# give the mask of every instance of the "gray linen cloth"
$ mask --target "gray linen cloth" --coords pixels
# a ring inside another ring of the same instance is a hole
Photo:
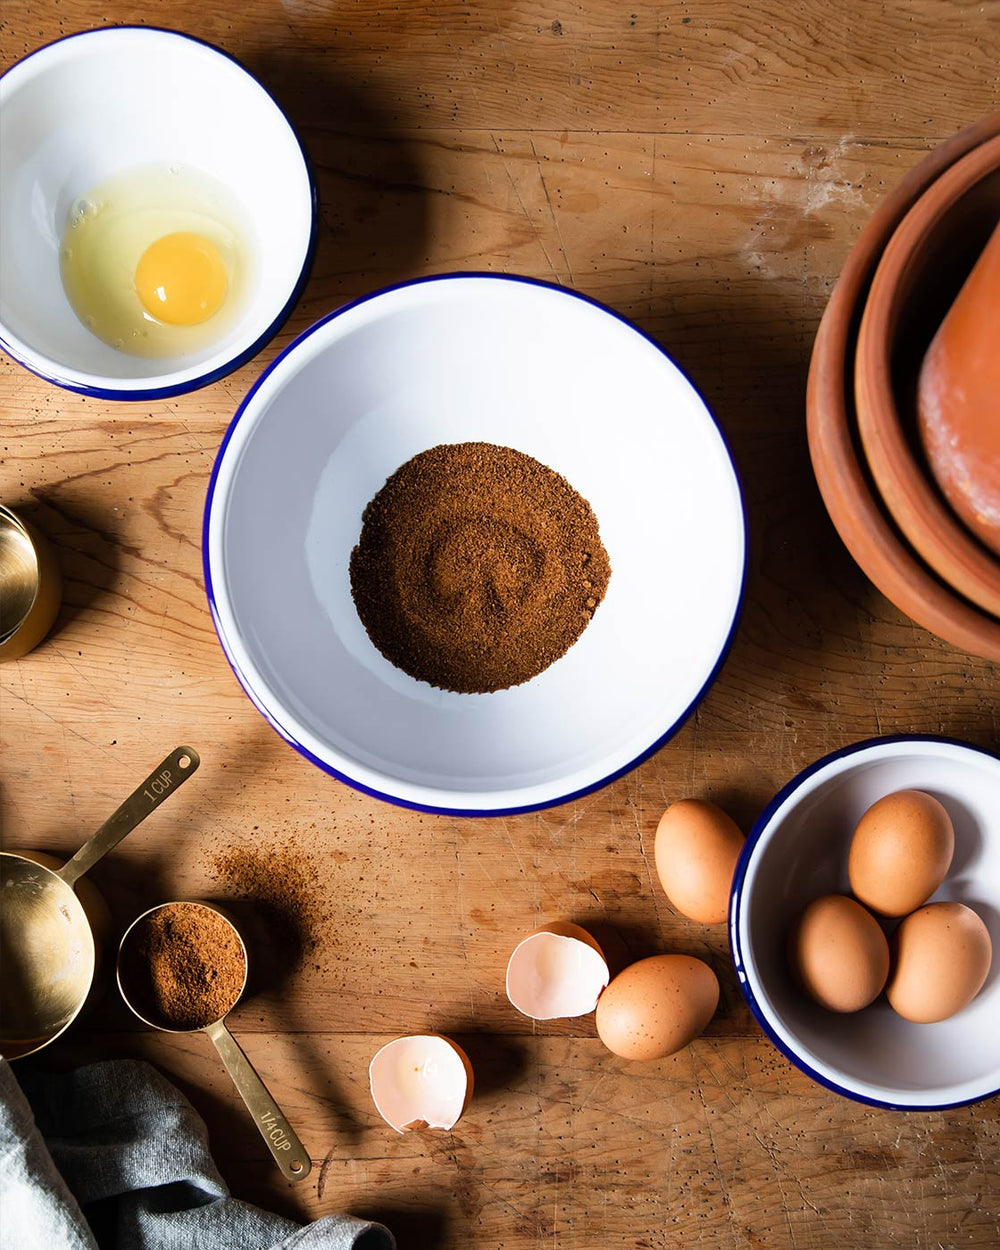
[[[303,1226],[232,1197],[208,1151],[205,1126],[186,1098],[148,1063],[126,1060],[101,1062],[58,1075],[19,1070],[16,1079],[10,1065],[0,1057],[0,1250],[395,1250],[395,1240],[384,1226],[334,1214]]]

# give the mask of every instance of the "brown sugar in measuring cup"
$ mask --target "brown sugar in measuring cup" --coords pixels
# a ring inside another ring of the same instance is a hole
[[[137,1017],[156,1029],[173,1032],[206,1031],[283,1174],[289,1180],[303,1180],[311,1170],[311,1162],[300,1141],[224,1022],[227,1014],[236,1005],[247,983],[248,963],[246,948],[234,923],[218,908],[205,902],[170,902],[150,909],[134,920],[121,940],[116,978],[124,1001]]]
[[[154,909],[137,920],[126,954],[124,972],[132,998],[144,1017],[161,1027],[179,1031],[204,1028],[228,1014],[242,993],[248,967],[243,946],[232,925],[213,908],[174,902]]]
[[[0,1051],[7,1060],[20,1059],[46,1046],[67,1029],[83,1009],[90,996],[105,939],[110,936],[111,917],[105,904],[85,875],[187,780],[199,768],[199,753],[183,745],[171,752],[67,862],[37,851],[0,852]]]

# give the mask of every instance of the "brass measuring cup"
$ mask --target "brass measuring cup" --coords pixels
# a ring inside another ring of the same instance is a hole
[[[304,1179],[311,1172],[311,1159],[253,1066],[226,1026],[226,1017],[242,996],[246,987],[249,965],[246,946],[232,918],[216,905],[201,901],[160,904],[137,917],[126,931],[120,943],[117,964],[117,981],[123,999],[132,1012],[148,1026],[162,1031],[183,1034],[200,1031],[208,1035],[283,1175],[293,1181]],[[236,939],[241,953],[243,973],[238,993],[220,1018],[205,1025],[188,1028],[174,1028],[153,1017],[156,1009],[147,1004],[148,994],[144,993],[143,977],[144,961],[138,949],[138,926],[165,907],[206,908],[223,920]]]
[[[37,530],[4,505],[0,505],[0,662],[17,659],[27,654],[45,637],[54,623],[61,603],[62,579],[54,551],[47,539]]]
[[[42,1048],[67,1029],[85,1005],[93,983],[99,953],[94,931],[102,928],[103,903],[88,882],[81,883],[83,899],[75,890],[80,878],[178,788],[200,765],[199,755],[190,747],[178,747],[150,774],[66,864],[45,854],[0,852],[0,948],[3,954],[3,974],[0,978],[0,1055],[16,1060]]]

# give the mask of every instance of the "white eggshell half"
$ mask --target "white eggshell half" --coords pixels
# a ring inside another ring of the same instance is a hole
[[[423,1128],[450,1130],[461,1116],[469,1096],[469,1071],[464,1058],[456,1046],[445,1038],[434,1035],[418,1035],[398,1038],[380,1049],[370,1063],[369,1074],[371,1093],[377,1110],[390,1126],[400,1133]]]
[[[506,977],[506,993],[512,1005],[524,1015],[537,1020],[577,1017],[593,1012],[600,994],[609,983],[609,969],[600,951],[586,941],[550,931],[540,931],[524,939],[515,949],[509,960]]]

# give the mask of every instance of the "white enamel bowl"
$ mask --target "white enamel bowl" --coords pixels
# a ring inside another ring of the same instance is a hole
[[[869,1104],[907,1110],[929,1110],[971,1102],[1000,1093],[1000,758],[977,748],[942,738],[905,737],[871,740],[830,754],[799,775],[776,796],[750,834],[735,874],[730,911],[730,942],[741,988],[755,1016],[772,1042],[801,1070],[831,1090]],[[951,870],[932,900],[957,900],[975,909],[988,926],[994,950],[993,966],[983,989],[970,1005],[951,1019],[933,1024],[914,1024],[896,1015],[883,995],[862,1012],[842,1016],[816,1006],[791,984],[785,957],[785,941],[794,918],[810,899],[829,892],[848,893],[847,854],[852,833],[863,812],[881,796],[906,787],[929,791],[946,806],[955,827],[956,845]]]
[[[204,542],[206,585],[221,643],[248,695],[277,730],[312,761],[364,791],[411,807],[467,814],[495,814],[544,807],[593,790],[637,764],[670,737],[708,686],[728,645],[741,596],[745,558],[744,516],[734,467],[715,422],[691,384],[656,345],[606,308],[556,287],[517,278],[456,274],[395,287],[343,308],[307,331],[266,371],[236,414],[219,453],[207,500]],[[385,660],[368,639],[351,599],[348,566],[366,505],[399,465],[432,445],[479,440],[517,448],[561,473],[594,508],[613,571],[607,595],[579,641],[549,669],[524,685],[484,695],[449,693],[412,679]]]
[[[151,28],[110,27],[67,37],[26,56],[0,79],[0,347],[32,372],[69,389],[113,399],[150,399],[184,392],[209,383],[245,362],[273,335],[294,303],[311,255],[314,221],[312,184],[301,147],[283,113],[259,83],[227,55],[189,36]],[[59,248],[72,204],[112,175],[145,164],[186,166],[223,183],[248,225],[253,276],[242,314],[217,342],[183,357],[154,360],[119,352],[90,333],[77,318],[66,297],[60,275]]]

